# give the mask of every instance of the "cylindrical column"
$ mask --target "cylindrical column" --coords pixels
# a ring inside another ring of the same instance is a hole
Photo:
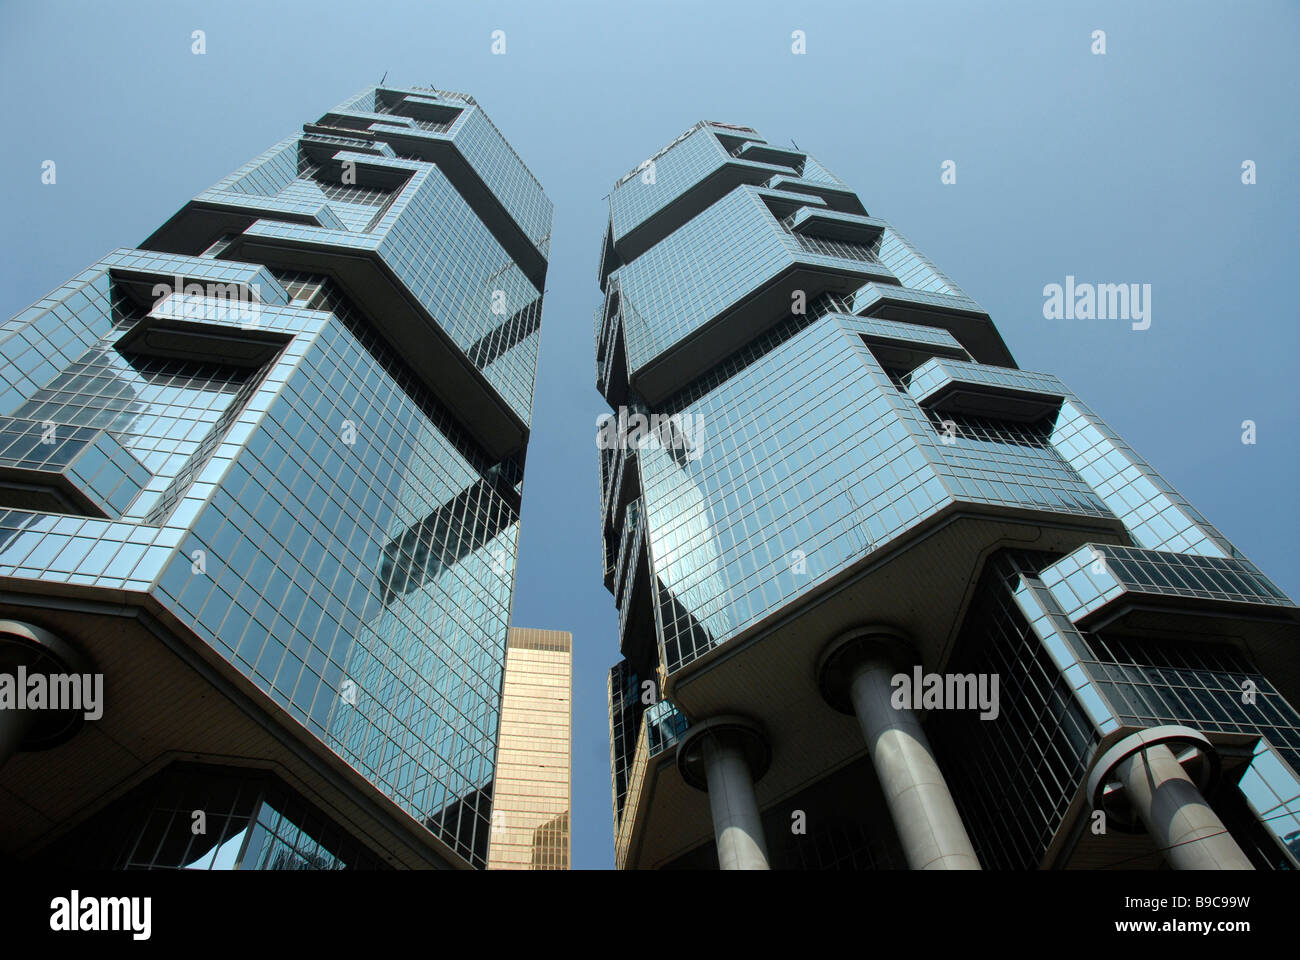
[[[8,674],[13,683],[15,696],[19,701],[11,707],[0,706],[0,768],[17,752],[47,749],[66,741],[84,725],[84,713],[77,709],[32,709],[20,700],[26,696],[26,689],[19,689],[21,676],[50,675],[65,673],[85,673],[89,669],[86,660],[71,644],[43,628],[22,621],[0,620],[0,674]]]
[[[768,854],[750,772],[741,745],[723,734],[703,738],[702,749],[720,870],[769,870]]]
[[[676,754],[677,766],[687,784],[708,792],[720,870],[768,870],[770,865],[754,784],[766,772],[771,756],[766,736],[758,723],[739,716],[718,716],[692,725],[679,741]]]
[[[891,681],[900,664],[915,660],[911,645],[899,631],[885,624],[858,627],[836,638],[822,653],[817,666],[817,681],[825,701],[837,711],[857,717],[907,862],[911,869],[982,869],[917,715],[909,707],[893,707]]]
[[[1220,762],[1214,746],[1203,733],[1176,724],[1143,729],[1118,739],[1094,761],[1086,786],[1094,810],[1103,811],[1109,827],[1125,832],[1140,832],[1143,826],[1174,869],[1255,869],[1204,797],[1220,776]]]
[[[1132,754],[1120,762],[1115,769],[1127,793],[1127,798],[1154,841],[1174,869],[1221,870],[1250,870],[1254,867],[1190,778],[1167,745],[1159,743]]]
[[[981,869],[953,800],[918,718],[910,708],[896,708],[891,702],[891,678],[897,671],[889,661],[876,656],[864,660],[851,670],[850,696],[910,869]]]

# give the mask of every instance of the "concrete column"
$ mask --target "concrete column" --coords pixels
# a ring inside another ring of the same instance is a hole
[[[704,738],[702,748],[720,869],[725,870],[769,870],[769,860],[751,776],[742,747],[724,735]]]
[[[770,762],[770,751],[765,734],[757,723],[740,716],[718,716],[691,726],[679,741],[676,754],[677,767],[686,783],[708,793],[720,870],[769,870],[770,866],[754,785],[765,773]]]
[[[1115,770],[1124,786],[1129,801],[1158,848],[1162,850],[1173,869],[1220,870],[1252,870],[1253,866],[1166,744],[1158,743],[1130,755],[1116,765]]]
[[[850,669],[849,693],[910,869],[980,869],[980,865],[950,793],[916,714],[909,708],[895,708],[891,702],[891,678],[898,670],[884,657],[869,657]]]
[[[0,673],[9,675],[16,683],[20,669],[28,674],[81,673],[89,672],[87,661],[73,645],[40,627],[22,621],[0,620]],[[48,749],[64,742],[75,734],[84,723],[84,715],[77,710],[67,711],[0,708],[0,768],[17,752]]]
[[[1104,811],[1108,827],[1124,832],[1140,832],[1143,826],[1174,869],[1255,869],[1204,797],[1221,776],[1217,750],[1204,734],[1180,725],[1166,725],[1140,730],[1116,741],[1094,761],[1086,786],[1094,810]]]

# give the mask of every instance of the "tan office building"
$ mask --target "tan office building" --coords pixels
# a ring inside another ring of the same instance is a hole
[[[522,628],[510,628],[505,671],[488,869],[570,869],[572,635],[568,632]]]

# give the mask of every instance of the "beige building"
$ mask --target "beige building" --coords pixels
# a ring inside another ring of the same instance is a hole
[[[569,632],[511,627],[507,648],[488,869],[570,869],[572,646],[572,636]]]

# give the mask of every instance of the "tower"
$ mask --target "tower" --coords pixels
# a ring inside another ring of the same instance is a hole
[[[571,859],[571,809],[572,636],[569,632],[515,627],[510,630],[503,689],[497,774],[494,786],[493,819],[488,869],[535,870],[570,869]]]
[[[612,409],[598,429],[605,584],[616,598],[621,659],[609,675],[616,865],[623,867],[1006,869],[1160,865],[1234,868],[1295,866],[1282,838],[1300,826],[1297,607],[1056,377],[1019,369],[988,314],[887,221],[869,215],[857,194],[804,151],[768,144],[750,127],[700,122],[616,183],[598,269],[604,301],[594,317],[597,387]]]
[[[552,209],[543,189],[471,96],[432,89],[376,87],[350,98],[193,199],[137,248],[116,250],[4,325],[0,449],[0,668],[102,682],[101,710],[0,710],[3,853],[13,859],[109,867],[482,867],[486,863],[502,682]]]

